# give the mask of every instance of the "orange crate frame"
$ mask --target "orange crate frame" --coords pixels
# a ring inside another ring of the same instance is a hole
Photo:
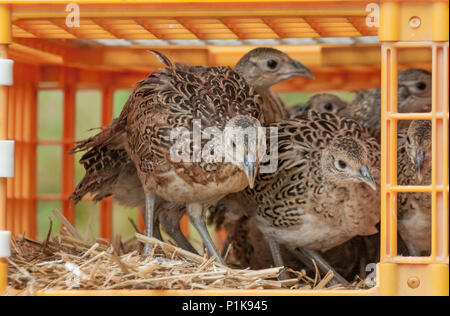
[[[37,292],[38,295],[249,295],[412,295],[418,294],[449,295],[448,244],[448,194],[449,190],[448,181],[449,108],[448,95],[449,72],[448,61],[449,54],[448,43],[448,1],[415,2],[397,1],[381,1],[381,17],[379,33],[382,55],[382,139],[381,218],[381,261],[378,265],[378,286],[368,291],[291,291],[284,290],[244,291],[229,290],[203,291],[52,291]],[[33,234],[35,219],[33,204],[36,198],[35,177],[35,153],[37,142],[35,133],[36,115],[36,93],[39,80],[38,75],[9,88],[0,87],[0,139],[14,139],[16,143],[16,173],[14,179],[0,179],[0,229],[9,229],[17,232],[26,231]],[[432,184],[428,186],[412,187],[398,186],[396,180],[397,120],[426,119],[432,121],[433,155]],[[431,47],[433,58],[433,103],[431,113],[411,114],[397,112],[397,89],[398,47]],[[428,192],[432,194],[432,255],[425,258],[406,258],[397,256],[396,196],[397,192]],[[64,90],[65,100],[63,146],[66,150],[70,148],[68,142],[74,140],[73,123],[74,83],[64,80],[72,76],[62,76],[61,85]],[[0,58],[7,58],[7,46],[11,41],[11,28],[9,7],[0,4]],[[63,183],[62,198],[66,198],[73,185],[69,180],[73,179],[73,157],[63,156],[63,176],[67,182]],[[102,123],[110,122],[112,114],[111,89],[103,88]],[[110,236],[109,222],[111,206],[108,200],[101,204],[102,222],[102,235]],[[424,27],[412,33],[405,25],[405,17],[418,16],[423,19]],[[0,258],[0,293],[6,287],[7,263]],[[74,218],[69,203],[63,203],[63,212],[70,219]],[[415,290],[408,286],[412,277],[421,280],[421,286]],[[260,9],[272,1],[242,1],[248,2]],[[15,75],[20,77],[21,67],[16,67]],[[358,3],[368,3],[365,1],[349,1],[345,4]],[[294,4],[302,5],[302,1],[285,1]],[[208,11],[208,16],[214,16],[214,11]],[[182,5],[184,1],[171,1]],[[96,2],[86,0],[78,2]],[[316,1],[328,3],[333,1]],[[67,68],[64,73],[72,71]]]

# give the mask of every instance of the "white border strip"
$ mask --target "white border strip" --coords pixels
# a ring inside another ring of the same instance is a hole
[[[0,231],[0,258],[6,258],[11,256],[11,245],[10,247],[11,241],[11,232],[9,231]]]
[[[9,59],[0,59],[0,86],[12,86],[13,84],[13,64],[14,64],[13,60]]]
[[[14,141],[10,140],[1,140],[0,143],[0,178],[10,178],[14,177]]]

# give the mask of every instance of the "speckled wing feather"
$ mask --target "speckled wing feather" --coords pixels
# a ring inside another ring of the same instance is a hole
[[[303,118],[276,123],[271,125],[278,128],[278,170],[272,174],[260,174],[257,179],[254,190],[246,189],[246,194],[258,204],[257,213],[270,227],[289,229],[303,224],[304,216],[315,216],[325,223],[336,226],[345,225],[349,231],[360,231],[360,234],[364,234],[364,229],[373,230],[373,226],[376,221],[367,227],[363,217],[376,217],[377,209],[372,210],[374,214],[368,215],[360,215],[357,201],[364,201],[365,194],[373,199],[372,204],[377,205],[376,199],[363,184],[354,186],[363,195],[363,199],[357,199],[354,205],[347,205],[352,202],[350,196],[355,194],[344,186],[328,191],[324,188],[323,176],[320,170],[321,153],[336,136],[350,136],[366,141],[373,150],[370,156],[371,170],[378,183],[379,172],[375,171],[379,168],[379,147],[375,139],[371,138],[359,124],[352,120],[339,118],[335,115],[327,113],[320,114],[311,111],[305,113]],[[351,206],[354,210],[352,214],[343,214],[342,210]],[[367,219],[370,223],[373,219]],[[370,234],[368,230],[365,234]]]
[[[296,198],[307,192],[317,201],[321,201],[328,193],[323,191],[322,177],[319,172],[320,166],[320,152],[334,139],[336,135],[362,137],[368,138],[373,148],[378,148],[378,144],[369,138],[364,129],[351,119],[342,119],[334,115],[326,113],[318,113],[310,111],[297,120],[289,120],[270,125],[278,128],[278,169],[276,173],[260,175],[254,191],[260,193],[256,196],[261,210],[266,216],[273,218],[273,224],[282,228],[299,222],[302,214],[288,211],[281,215],[277,213],[277,207],[288,207],[302,201],[298,200],[291,204],[287,199],[291,196]],[[334,212],[339,210],[331,208],[320,212],[328,212],[323,215],[327,218],[332,218]],[[373,166],[379,165],[379,158],[375,152],[372,157]],[[275,188],[278,195],[271,196]],[[252,195],[252,190],[246,190]],[[266,183],[270,183],[270,188]]]
[[[129,155],[128,142],[125,136],[128,131],[132,148],[143,172],[151,171],[154,164],[158,165],[166,158],[170,146],[169,133],[173,127],[187,127],[192,131],[192,119],[200,119],[203,129],[212,126],[223,128],[228,119],[238,114],[244,115],[248,114],[264,122],[261,110],[262,99],[245,82],[239,75],[228,67],[189,66],[180,64],[173,66],[165,56],[155,53],[169,68],[158,70],[140,82],[127,101],[119,118],[109,127],[97,135],[77,144],[72,152],[87,151],[81,161],[87,173],[70,197],[77,202],[88,193],[94,194],[96,201],[113,194],[119,203],[129,206],[138,206],[143,204],[144,190],[138,185],[139,179],[134,164]],[[162,135],[162,141],[159,145],[148,146],[150,138],[155,139]],[[215,169],[214,164],[208,164],[205,168]],[[127,180],[131,187],[127,189]]]
[[[97,147],[94,147],[84,154],[80,160],[86,171],[86,175],[77,186],[74,192],[70,197],[74,202],[78,202],[88,193],[95,194],[94,201],[99,201],[111,195],[113,190],[108,189],[114,185],[121,172],[123,167],[129,159],[126,151],[122,150],[108,149],[107,146],[101,146]]]
[[[432,82],[431,75],[427,70],[413,68],[399,72],[398,77],[398,113],[428,112],[431,110],[431,90]],[[372,136],[380,140],[381,126],[381,88],[357,91],[355,97],[350,106],[339,113],[339,115],[351,118],[359,122],[364,127],[368,129]],[[404,121],[399,121],[399,129],[407,127],[410,122]]]
[[[346,107],[339,115],[351,118],[355,120],[360,123],[363,127],[367,129],[371,135],[379,140],[380,135],[381,131],[381,89],[375,88],[376,89],[364,90],[360,90],[356,92],[356,95],[350,106]]]
[[[425,193],[398,193],[398,229],[401,236],[407,243],[411,243],[415,248],[418,251],[428,255],[431,248],[431,194]],[[413,163],[407,153],[406,139],[407,135],[405,129],[399,133],[399,144],[397,157],[398,165],[398,173],[397,180],[399,185],[420,185],[416,177],[416,170]],[[422,185],[429,185],[431,182],[431,168],[427,170],[424,176]]]
[[[238,74],[228,67],[193,67],[174,65],[167,61],[168,68],[160,69],[154,72],[146,79],[140,82],[138,86],[134,91],[132,98],[134,102],[127,103],[127,108],[125,108],[118,120],[126,120],[126,128],[131,156],[141,174],[149,174],[153,175],[167,171],[170,167],[167,163],[171,146],[173,142],[170,138],[170,134],[173,129],[182,127],[192,131],[194,120],[200,120],[202,128],[215,127],[222,130],[230,119],[237,115],[249,115],[263,122],[260,97],[246,83]],[[192,163],[189,170],[184,170],[182,174],[189,173],[188,177],[195,182],[201,182],[206,181],[197,168],[203,169],[214,168],[214,164]],[[208,141],[203,139],[202,146]],[[155,182],[161,180],[156,177]]]
[[[407,153],[406,143],[406,139],[407,135],[406,130],[402,129],[398,134],[398,148],[397,152],[398,170],[398,174],[397,181],[399,185],[413,185],[416,181],[416,172],[413,164],[410,160]]]
[[[81,157],[80,162],[84,167],[86,172],[84,177],[76,187],[70,198],[76,203],[80,201],[86,194],[90,193],[94,195],[94,201],[99,201],[111,195],[113,187],[121,173],[128,168],[126,163],[130,162],[128,155],[125,149],[124,126],[120,124],[116,119],[112,124],[98,134],[85,140],[78,142],[74,147],[70,154],[83,151],[87,152]]]
[[[258,94],[260,95],[263,101],[262,108],[264,116],[265,122],[266,124],[270,124],[281,120],[286,118],[286,109],[285,105],[278,95],[274,92],[268,89],[263,89],[259,88],[261,89],[257,89]]]
[[[291,120],[299,116],[301,117],[302,113],[309,111],[313,111],[321,113],[325,112],[330,113],[337,114],[341,112],[348,111],[347,107],[350,105],[337,96],[333,94],[327,93],[318,93],[309,98],[306,103],[293,106],[288,109],[288,116]]]
[[[228,196],[221,200],[216,207],[211,210],[210,219],[210,225],[214,225],[217,230],[224,228],[227,233],[227,237],[223,251],[227,251],[229,246],[231,246],[228,256],[229,261],[241,268],[262,269],[273,266],[273,259],[268,245],[262,233],[257,226],[255,219],[251,215],[256,206],[246,199],[243,193],[236,193]],[[336,271],[347,279],[352,280],[358,275],[361,277],[365,277],[365,270],[368,263],[379,261],[379,237],[376,235],[368,237],[357,237],[322,254],[325,259]],[[289,251],[284,245],[280,245],[280,250],[286,267],[299,271],[305,269],[309,275],[313,275],[317,272],[314,269],[310,270]]]

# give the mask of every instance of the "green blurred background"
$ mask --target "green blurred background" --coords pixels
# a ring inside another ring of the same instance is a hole
[[[43,140],[57,140],[62,138],[63,96],[63,92],[59,90],[40,90],[38,94],[38,139]],[[37,151],[37,188],[38,194],[61,194],[61,166],[63,153],[61,146],[53,145],[39,145]],[[79,90],[76,95],[76,139],[82,139],[90,136],[98,132],[90,129],[100,126],[101,118],[101,92],[97,90]],[[89,240],[93,240],[99,236],[100,219],[99,204],[85,201],[78,204],[75,208],[75,225],[80,234]],[[114,202],[113,211],[113,235],[119,234],[124,238],[132,235],[134,231],[129,222],[128,217],[137,222],[138,209],[124,208]],[[61,202],[43,201],[37,201],[38,239],[43,240],[47,234],[49,227],[49,217],[53,217],[52,210],[61,208]],[[280,97],[287,106],[291,106],[304,103],[315,93],[281,93]],[[132,90],[117,90],[114,95],[114,117],[118,116]],[[77,154],[75,161],[75,179],[77,184],[84,174],[84,168],[77,162],[82,154]],[[332,92],[347,101],[351,100],[353,94],[346,92]],[[59,233],[59,221],[53,218],[54,225],[53,234]],[[198,235],[194,233],[190,236],[195,243],[199,241]]]

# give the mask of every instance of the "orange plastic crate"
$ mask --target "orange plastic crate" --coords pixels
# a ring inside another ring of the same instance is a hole
[[[176,61],[209,65],[232,65],[254,42],[245,42],[250,39],[277,40],[272,43],[293,56],[298,55],[317,75],[317,80],[306,83],[300,79],[276,86],[277,91],[312,91],[382,87],[381,261],[378,265],[378,282],[374,289],[366,291],[298,291],[275,290],[255,291],[49,291],[35,293],[41,295],[322,295],[449,295],[448,217],[449,71],[448,1],[376,1],[380,9],[380,27],[369,27],[366,22],[368,1],[273,1],[242,0],[238,2],[193,0],[151,1],[76,1],[81,7],[81,24],[79,28],[68,28],[65,23],[67,14],[65,1],[6,1],[0,0],[0,58],[12,58],[15,62],[13,87],[0,86],[0,140],[15,140],[15,178],[0,178],[0,229],[36,236],[36,202],[44,200],[61,201],[64,215],[73,222],[74,211],[67,199],[74,186],[74,157],[62,155],[62,190],[60,195],[38,195],[36,185],[36,149],[39,144],[58,144],[66,153],[75,139],[75,91],[81,88],[94,88],[102,91],[101,124],[108,124],[113,118],[113,94],[116,89],[128,88],[158,66],[142,49],[155,46],[135,41],[144,40],[178,41],[183,40],[202,41],[200,46],[179,46],[177,41],[158,48]],[[433,122],[433,173],[431,186],[403,187],[397,185],[397,120],[426,119]],[[432,253],[430,257],[406,258],[397,256],[396,196],[398,192],[429,192],[432,196]],[[431,60],[433,76],[433,104],[431,114],[397,114],[397,71],[399,67],[426,67]],[[37,92],[41,82],[49,82],[64,92],[63,136],[61,140],[41,141],[36,138],[37,109]],[[112,238],[112,202],[109,198],[100,204],[101,216],[100,237]],[[77,41],[90,39],[125,40],[129,45],[122,47],[96,46],[86,50],[77,45]],[[378,35],[379,43],[328,44],[320,40],[330,37],[351,38]],[[5,289],[7,277],[7,263],[0,258],[0,293]],[[287,44],[286,38],[317,38],[315,45]],[[207,40],[236,40],[239,46],[211,45]],[[412,277],[421,281],[418,288],[410,288]],[[414,25],[410,18],[420,18],[420,26]],[[400,60],[409,60],[406,64],[398,65]]]

